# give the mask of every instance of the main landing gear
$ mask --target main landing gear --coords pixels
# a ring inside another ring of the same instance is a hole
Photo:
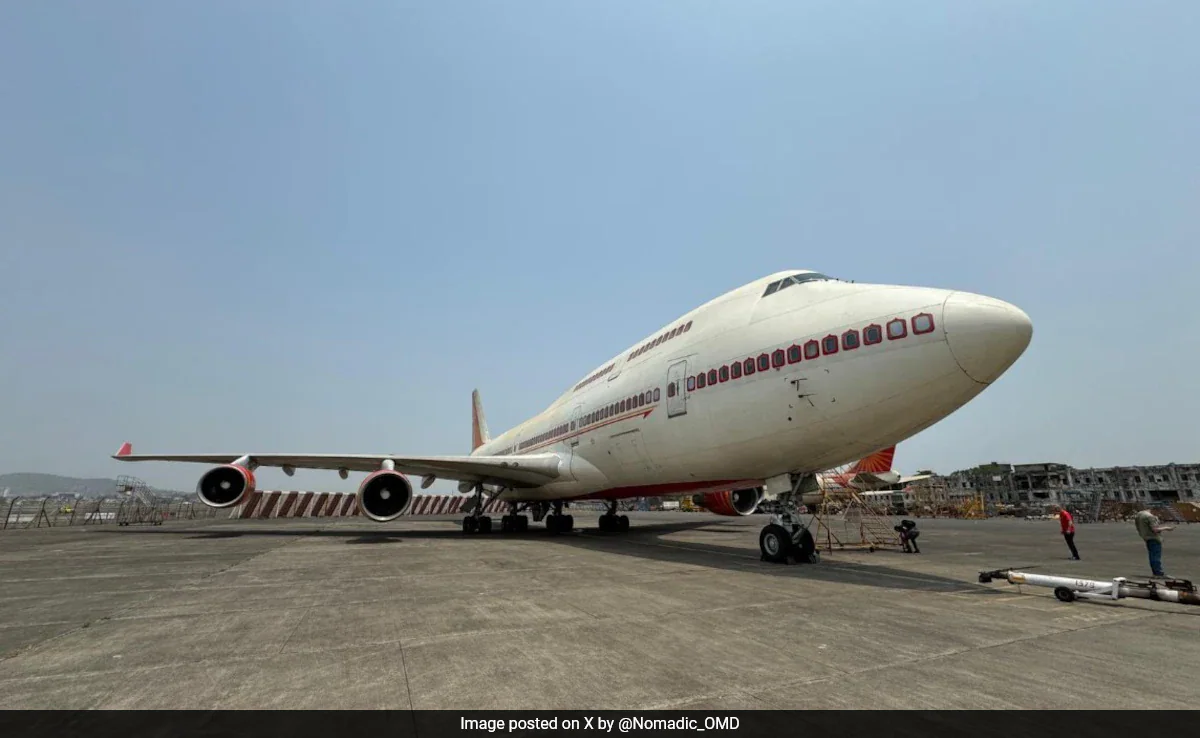
[[[568,514],[563,514],[563,502],[559,501],[554,501],[553,506],[554,512],[546,516],[546,526],[548,531],[553,534],[564,533],[570,533],[574,528],[574,523],[573,516]]]
[[[509,502],[509,513],[504,515],[501,520],[501,532],[524,532],[528,530],[528,525],[529,521],[528,516],[519,514],[520,510],[519,503],[513,502]]]
[[[482,484],[476,484],[473,498],[466,505],[469,511],[468,515],[462,521],[462,531],[467,534],[482,533],[490,533],[492,529],[492,522],[491,518],[483,514],[484,505]]]
[[[820,559],[812,533],[801,522],[795,503],[805,479],[802,475],[794,480],[792,490],[788,493],[780,496],[780,512],[771,517],[771,522],[760,531],[760,560],[775,563],[788,563],[793,559],[798,563],[818,563]]]
[[[618,507],[618,503],[615,499],[609,502],[609,510],[603,515],[599,517],[599,530],[602,532],[624,532],[628,531],[630,525],[628,516],[624,515],[617,516]]]

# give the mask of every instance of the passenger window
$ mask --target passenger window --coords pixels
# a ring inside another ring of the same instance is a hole
[[[834,354],[838,352],[839,348],[838,336],[830,335],[823,338],[823,353],[826,355]]]
[[[729,367],[726,365],[721,367],[718,371],[718,377],[720,382],[724,382],[728,381],[729,377]]]
[[[842,336],[842,346],[844,350],[850,350],[858,348],[859,344],[859,336],[857,330],[852,329],[845,332]]]
[[[863,329],[863,343],[867,345],[879,344],[882,340],[882,329],[880,325],[876,324],[872,324]]]
[[[889,340],[895,340],[903,338],[907,336],[907,325],[904,319],[897,318],[887,323],[887,331]]]
[[[755,373],[755,366],[754,359],[748,358],[743,362],[743,366],[744,374],[747,376],[751,375]]]
[[[912,322],[912,329],[914,334],[926,334],[934,331],[933,316],[927,313],[922,313],[913,317]]]
[[[660,399],[660,390],[659,388],[655,388],[653,392],[654,394],[654,401],[659,401]]]
[[[771,357],[772,366],[775,368],[779,368],[783,366],[785,362],[785,353],[783,349],[778,349],[773,351]]]
[[[770,366],[770,357],[765,352],[758,357],[757,363],[757,367],[759,371],[765,371],[769,370]]]
[[[818,358],[820,354],[820,348],[819,343],[815,340],[808,340],[804,346],[804,358],[810,360]]]
[[[712,369],[708,371],[707,377],[709,385],[715,385],[718,381],[718,375],[716,369]]]
[[[730,375],[732,379],[739,379],[742,375],[742,366],[741,362],[734,362],[730,367]]]
[[[696,375],[696,386],[699,390],[699,388],[703,388],[707,385],[706,376],[704,373],[699,373],[701,374]]]
[[[697,385],[695,376],[689,376],[687,379],[687,391],[694,391]]]
[[[794,344],[787,349],[787,364],[793,364],[801,361],[802,355],[802,350],[800,346]]]
[[[668,397],[674,397],[676,393],[675,383],[668,384],[667,393]]]

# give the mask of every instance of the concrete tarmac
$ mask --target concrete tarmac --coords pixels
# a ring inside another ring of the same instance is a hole
[[[1200,701],[1200,608],[1141,601],[1059,603],[1049,589],[977,584],[979,569],[1040,564],[1039,571],[1100,578],[1149,575],[1146,552],[1131,523],[1080,525],[1076,540],[1084,560],[1071,562],[1054,520],[920,520],[922,554],[835,552],[813,567],[760,563],[756,541],[765,516],[730,519],[699,513],[637,513],[627,534],[600,534],[592,512],[576,511],[577,533],[552,538],[536,525],[527,533],[464,537],[455,518],[414,518],[384,525],[353,519],[173,522],[159,527],[98,526],[0,532],[0,708],[280,708],[555,709],[642,708],[1191,708]],[[1166,533],[1164,560],[1169,574],[1200,580],[1200,524]]]

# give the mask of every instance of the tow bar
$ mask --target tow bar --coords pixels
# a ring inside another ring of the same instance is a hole
[[[1108,581],[1088,580],[1071,577],[1050,576],[1011,569],[998,569],[979,573],[979,583],[989,583],[996,579],[1003,579],[1012,584],[1021,584],[1054,588],[1055,597],[1063,602],[1071,602],[1077,599],[1115,600],[1129,597],[1200,606],[1200,595],[1190,580],[1166,578],[1132,579],[1120,577]]]

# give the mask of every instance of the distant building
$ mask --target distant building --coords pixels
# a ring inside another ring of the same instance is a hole
[[[1100,497],[1108,500],[1145,503],[1200,500],[1200,464],[1170,464],[1166,465],[1077,469],[1063,463],[1003,464],[994,462],[970,469],[957,471],[947,476],[936,475],[926,483],[934,495],[943,485],[947,492],[943,495],[952,499],[954,490],[983,494],[986,501],[993,504],[1056,504]]]

